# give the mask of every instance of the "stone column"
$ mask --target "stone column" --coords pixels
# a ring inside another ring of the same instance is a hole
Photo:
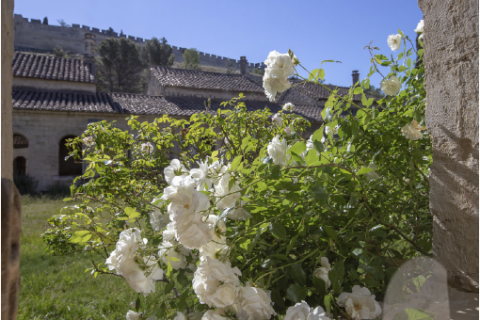
[[[479,80],[478,76],[479,60],[479,32],[478,0],[451,0],[447,1],[429,0],[418,0],[418,4],[424,14],[424,45],[425,85],[427,93],[426,122],[433,146],[433,163],[430,176],[430,208],[434,218],[433,231],[433,255],[447,270],[449,285],[467,291],[478,292],[479,268],[479,221],[478,217],[479,195],[479,116]]]
[[[18,191],[11,180],[3,178],[1,180],[1,261],[1,318],[7,320],[13,320],[17,318],[18,306],[18,297],[20,286],[20,271],[19,267],[20,261],[20,245],[21,223],[21,202],[20,195]]]
[[[13,39],[14,35],[13,26],[13,0],[2,0],[0,3],[0,177],[12,179],[13,175],[13,149],[12,114],[12,70],[13,48]]]

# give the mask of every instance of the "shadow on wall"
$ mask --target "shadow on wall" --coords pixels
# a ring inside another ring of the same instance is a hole
[[[405,262],[391,279],[385,297],[383,311],[383,320],[406,320],[410,319],[437,320],[462,319],[467,320],[475,320],[479,318],[478,297],[478,293],[467,293],[458,291],[447,286],[447,273],[445,269],[439,262],[427,257],[422,257]]]

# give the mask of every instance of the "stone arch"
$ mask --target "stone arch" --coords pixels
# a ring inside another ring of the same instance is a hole
[[[29,159],[28,154],[28,150],[30,143],[26,136],[22,134],[18,133],[13,133],[13,175],[28,175],[28,161]]]
[[[58,153],[59,157],[59,176],[77,176],[82,174],[82,163],[76,163],[72,157],[68,158],[65,162],[65,159],[70,153],[69,149],[67,148],[66,143],[68,139],[76,138],[78,136],[72,135],[66,135],[60,140],[59,145]]]

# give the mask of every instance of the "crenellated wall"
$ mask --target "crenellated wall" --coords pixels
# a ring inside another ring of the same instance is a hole
[[[16,49],[37,52],[52,52],[57,45],[73,54],[85,54],[85,34],[88,33],[94,34],[97,46],[102,41],[108,38],[117,38],[121,36],[118,33],[78,24],[74,24],[70,27],[66,27],[42,24],[41,20],[37,19],[28,19],[19,14],[14,15],[15,36],[14,45]],[[232,61],[231,68],[239,70],[239,64],[240,60],[233,59],[202,52],[200,52],[200,64],[207,66],[211,66],[221,68],[227,68],[227,61]],[[175,62],[183,62],[183,52],[187,49],[182,47],[172,46],[173,52],[175,55]],[[142,38],[128,35],[122,35],[121,37],[127,38],[133,41],[139,45],[144,45],[146,40]],[[247,66],[247,72],[251,72],[255,68],[266,68],[262,61],[261,63],[249,63]]]

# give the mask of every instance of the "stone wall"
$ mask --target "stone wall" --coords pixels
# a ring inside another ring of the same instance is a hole
[[[430,196],[430,208],[434,218],[433,233],[433,254],[447,270],[450,285],[464,290],[478,292],[479,266],[479,221],[478,217],[479,207],[479,126],[478,122],[479,102],[479,80],[478,76],[479,58],[478,52],[479,44],[479,32],[478,0],[461,0],[449,1],[419,0],[418,4],[424,14],[425,28],[424,35],[425,51],[424,58],[426,79],[425,84],[427,95],[426,124],[433,143],[433,163],[430,176],[431,191]]]
[[[13,77],[13,86],[17,89],[30,89],[49,90],[59,92],[91,93],[96,94],[96,83],[87,83],[68,81],[53,80],[37,79],[27,78]]]
[[[2,73],[1,90],[1,136],[2,140],[1,149],[1,178],[13,179],[13,145],[12,122],[12,100],[11,96],[12,88],[12,71],[13,47],[14,34],[13,11],[13,0],[2,0],[1,27],[2,33],[2,37],[1,41],[2,45],[1,66]]]
[[[96,45],[108,38],[113,37],[117,38],[121,36],[116,32],[111,32],[97,28],[90,28],[89,26],[74,24],[70,27],[64,27],[52,25],[46,25],[42,24],[40,19],[31,19],[25,18],[21,15],[15,13],[15,47],[24,50],[29,50],[35,52],[52,52],[57,45],[73,54],[85,54],[85,33],[90,33],[95,35]],[[202,52],[199,52],[200,56],[200,61],[201,65],[225,68],[228,61],[232,61],[232,68],[239,70],[239,60],[224,57]],[[183,63],[183,52],[187,49],[177,46],[172,46],[172,51],[175,56],[175,61]],[[247,67],[247,72],[252,72],[255,67],[260,68],[266,68],[262,61],[261,63],[249,63]],[[130,39],[139,45],[144,45],[146,40],[128,35],[123,35],[123,37]]]
[[[109,114],[93,113],[71,112],[59,112],[28,110],[13,110],[13,132],[24,136],[28,140],[29,144],[28,149],[22,149],[22,155],[27,155],[27,170],[28,174],[38,181],[37,191],[43,191],[49,186],[58,182],[67,184],[71,184],[75,176],[59,176],[59,154],[60,140],[69,135],[80,136],[84,131],[89,123],[104,120],[111,121],[116,120],[116,126],[124,131],[128,129],[127,120],[128,114]],[[140,116],[138,121],[153,121],[154,116]],[[15,155],[21,155],[19,152]]]

